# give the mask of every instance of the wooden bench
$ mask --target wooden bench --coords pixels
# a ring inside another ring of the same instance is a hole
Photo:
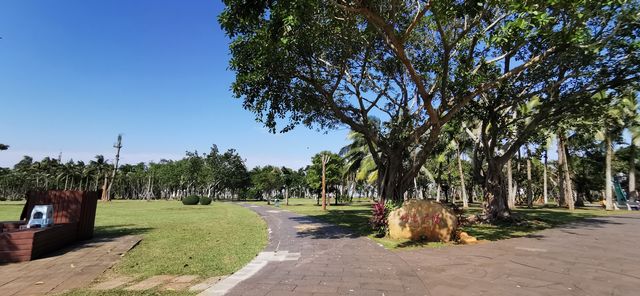
[[[100,192],[65,191],[48,191],[44,192],[29,192],[19,221],[0,222],[0,262],[15,262],[26,261],[42,257],[46,254],[64,247],[76,241],[89,239],[93,237],[93,232],[97,202],[100,196]],[[43,228],[20,229],[27,221],[34,206],[42,204],[52,204],[54,209],[54,226]]]

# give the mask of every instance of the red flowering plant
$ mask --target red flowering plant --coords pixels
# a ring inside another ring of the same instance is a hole
[[[377,232],[377,237],[382,237],[386,235],[388,226],[387,216],[388,214],[387,208],[386,208],[384,203],[378,202],[373,205],[372,212],[372,216],[370,222],[373,230]]]

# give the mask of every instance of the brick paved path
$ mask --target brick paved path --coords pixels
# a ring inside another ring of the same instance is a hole
[[[53,254],[48,257],[26,262],[0,265],[0,295],[6,296],[19,295],[50,295],[89,285],[95,278],[118,261],[122,255],[134,246],[141,240],[139,236],[124,236],[113,239],[96,239],[78,244]]]
[[[438,249],[423,249],[408,251],[388,251],[367,238],[356,237],[337,227],[319,223],[311,218],[273,208],[243,204],[263,216],[270,228],[270,243],[265,251],[276,252],[300,253],[298,260],[276,261],[269,262],[257,272],[228,291],[227,295],[640,295],[640,216],[632,216],[590,219],[564,227],[541,232],[529,238],[521,238],[470,246],[457,246]]]

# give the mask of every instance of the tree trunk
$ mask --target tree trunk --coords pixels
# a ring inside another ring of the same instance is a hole
[[[415,193],[415,198],[420,200],[424,199],[423,196],[422,190],[418,187],[417,182],[417,178],[414,178],[413,181],[416,194]]]
[[[507,204],[509,208],[510,209],[515,209],[515,205],[516,189],[513,183],[512,164],[511,157],[507,162],[506,167],[507,165],[507,177],[508,199]]]
[[[458,172],[460,177],[461,189],[460,187],[462,198],[463,206],[464,210],[468,208],[468,201],[466,187],[465,183],[464,174],[461,157],[461,154],[459,148],[457,148],[457,152]]]
[[[440,202],[441,196],[441,186],[442,182],[441,178],[442,172],[442,165],[440,162],[438,165],[438,173],[436,177],[436,181],[437,185],[436,190],[436,201],[439,202]]]
[[[153,190],[151,184],[151,176],[150,174],[148,178],[147,194],[146,198],[148,202],[151,198],[151,197]]]
[[[322,189],[322,210],[326,212],[326,207],[327,203],[326,198],[326,163],[327,163],[329,159],[327,155],[323,155],[322,158],[322,185],[321,183]]]
[[[110,194],[112,186],[115,180],[116,174],[118,167],[119,160],[120,150],[122,147],[121,142],[122,136],[118,134],[117,142],[114,146],[117,150],[115,158],[115,162],[110,181],[107,189],[106,200],[106,201],[110,201]]]
[[[546,205],[548,202],[548,193],[547,172],[547,168],[548,154],[547,149],[545,146],[544,157],[543,177],[543,196],[544,204]]]
[[[511,213],[507,203],[508,195],[504,182],[501,168],[495,160],[492,159],[488,161],[488,166],[485,178],[485,188],[483,208],[483,212],[484,218],[490,221],[495,221],[507,219],[511,216]]]
[[[527,168],[527,207],[532,209],[533,205],[532,178],[531,169],[532,171],[531,164],[531,157],[529,148],[527,146],[527,162],[526,160]]]
[[[575,204],[573,199],[573,195],[572,184],[568,163],[569,160],[567,151],[566,140],[564,132],[561,132],[558,137],[558,151],[559,165],[560,169],[559,172],[561,195],[560,195],[563,205],[567,206],[572,212],[575,208]]]
[[[107,196],[105,196],[109,193],[107,193],[108,179],[107,175],[105,172],[104,178],[104,182],[102,188],[102,195],[101,199],[104,201],[108,201],[109,200]]]
[[[385,158],[384,163],[379,172],[383,172],[382,176],[379,176],[379,188],[378,193],[383,203],[387,200],[392,200],[398,202],[402,202],[404,198],[404,193],[406,192],[407,188],[403,181],[402,162],[402,153],[397,153],[393,155]]]
[[[630,151],[629,156],[630,160],[629,160],[628,187],[629,194],[630,200],[637,200],[636,185],[636,180],[635,175],[636,171],[635,167],[635,163],[636,151],[635,153],[636,148],[634,144],[634,137],[632,136],[630,147],[629,146]]]
[[[447,184],[445,192],[445,202],[448,203],[455,203],[455,197],[454,193],[456,192],[451,192],[451,196],[449,191],[454,191],[452,187],[453,181],[452,183],[452,178],[450,161],[450,157],[447,156]],[[449,200],[449,197],[451,197],[451,200]]]
[[[564,197],[565,193],[564,175],[563,154],[564,154],[562,148],[560,140],[560,138],[558,138],[557,149],[558,160],[557,165],[557,180],[559,189],[558,192],[558,196],[557,200],[558,206],[563,207],[564,207],[564,203],[565,199]]]
[[[285,205],[287,205],[288,207],[289,203],[289,188],[285,188]]]
[[[605,204],[606,210],[613,210],[614,208],[613,204],[612,191],[612,167],[611,169],[612,163],[612,153],[613,155],[612,147],[612,143],[611,134],[607,131],[606,135],[605,144],[606,155],[605,164],[605,175],[606,173],[605,180]]]

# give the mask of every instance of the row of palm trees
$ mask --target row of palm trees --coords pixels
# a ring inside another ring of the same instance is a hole
[[[103,155],[98,155],[86,165],[83,161],[62,163],[60,159],[46,157],[39,161],[33,161],[32,157],[26,156],[14,166],[13,170],[4,168],[0,169],[1,196],[5,198],[14,199],[21,198],[27,190],[47,189],[66,190],[97,190],[101,188],[104,178],[101,178],[113,167],[107,163]]]

